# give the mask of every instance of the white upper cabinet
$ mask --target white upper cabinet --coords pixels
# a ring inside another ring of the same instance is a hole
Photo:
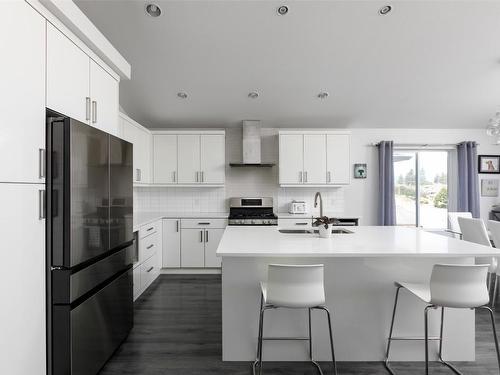
[[[153,183],[158,184],[166,184],[208,186],[219,186],[225,184],[225,132],[220,130],[196,131],[178,131],[170,130],[153,132],[153,164],[154,176]]]
[[[349,135],[333,134],[329,134],[327,137],[326,148],[327,146],[327,183],[332,184],[349,184],[350,182],[351,169],[350,156],[350,144]]]
[[[304,163],[303,182],[306,184],[326,184],[326,136],[322,134],[306,134],[304,137]]]
[[[85,53],[67,37],[51,24],[47,22],[47,107],[51,109],[114,135],[118,135],[119,91],[119,81],[112,76]]]
[[[286,134],[284,135],[280,135],[279,140],[279,176],[280,184],[301,184],[303,181],[303,135],[299,134]]]
[[[120,114],[120,128],[121,126],[120,134],[123,139],[133,144],[133,165],[134,169],[133,180],[134,183],[151,183],[151,151],[152,137],[149,131],[124,114]]]
[[[0,60],[0,80],[1,84],[0,99],[0,111],[2,115],[0,130],[0,159],[2,163],[0,170],[0,182],[19,182],[44,183],[43,150],[45,146],[45,19],[34,10],[25,1],[0,1],[0,13],[1,17],[0,28],[2,56]]]
[[[90,59],[90,87],[91,109],[91,125],[113,135],[118,135],[119,109],[119,83],[110,75],[96,63]]]
[[[225,135],[201,135],[201,182],[207,184],[224,184],[225,180]]]
[[[90,58],[68,38],[58,30],[51,24],[47,22],[47,107],[60,113],[73,118],[82,122],[89,123],[91,115],[90,84]]]
[[[177,135],[167,134],[163,135],[153,135],[153,179],[154,183],[165,184],[172,184],[177,182]]]
[[[183,134],[178,136],[178,172],[179,176],[178,181],[181,184],[188,184],[199,183],[201,182],[200,157],[200,136],[192,134]]]
[[[296,186],[312,186],[345,185],[350,183],[350,134],[344,131],[317,130],[311,131],[291,131],[280,131],[279,136],[279,183],[283,186],[291,185]]]

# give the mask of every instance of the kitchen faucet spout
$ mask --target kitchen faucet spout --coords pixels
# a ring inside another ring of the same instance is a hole
[[[314,199],[314,207],[317,207],[317,200],[319,196],[320,212],[320,217],[323,217],[323,206],[322,197],[320,193],[321,192],[316,192]]]

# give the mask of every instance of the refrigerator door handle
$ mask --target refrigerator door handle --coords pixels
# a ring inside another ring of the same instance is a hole
[[[39,192],[39,220],[42,220],[46,218],[46,203],[45,205],[46,199],[46,191],[42,189],[40,189]]]

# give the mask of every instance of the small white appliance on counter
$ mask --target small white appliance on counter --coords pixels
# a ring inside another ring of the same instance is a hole
[[[293,200],[293,201],[289,203],[289,207],[288,212],[291,214],[307,214],[307,205],[305,201],[299,201]]]

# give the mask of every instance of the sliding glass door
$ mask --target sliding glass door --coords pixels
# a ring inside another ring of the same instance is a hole
[[[448,187],[448,152],[441,150],[394,150],[394,159],[395,188],[396,208],[396,224],[404,226],[418,226],[431,229],[443,229],[447,227]]]

